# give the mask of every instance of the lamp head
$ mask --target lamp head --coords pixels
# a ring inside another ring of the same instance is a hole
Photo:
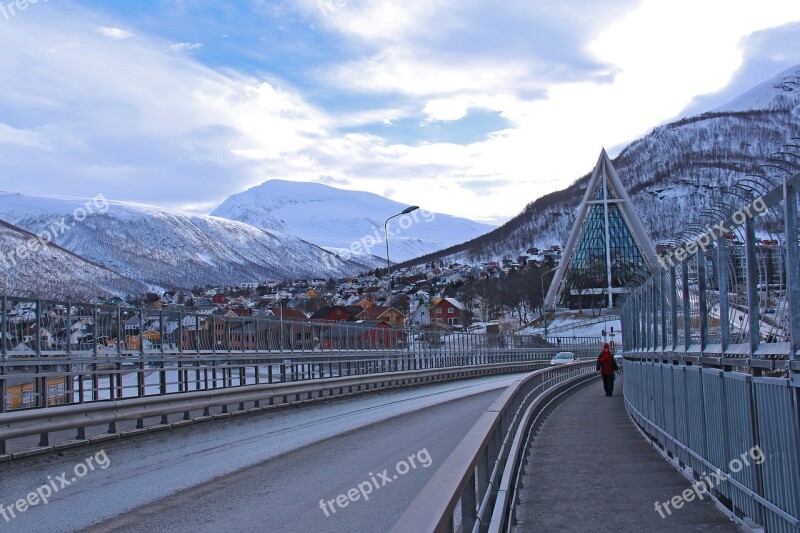
[[[411,206],[403,210],[401,214],[407,214],[416,210],[419,209],[419,206]]]

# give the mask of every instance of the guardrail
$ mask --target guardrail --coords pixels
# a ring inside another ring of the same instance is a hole
[[[625,348],[625,402],[630,415],[657,448],[696,483],[706,484],[709,493],[739,522],[753,529],[762,528],[769,532],[796,531],[800,528],[800,327],[800,262],[797,202],[800,178],[796,165],[784,161],[774,168],[795,169],[780,179],[781,185],[761,192],[751,188],[739,190],[739,197],[754,201],[734,213],[718,210],[719,220],[689,232],[673,258],[629,294],[621,309]],[[726,229],[712,239],[706,232],[711,227]],[[754,460],[753,451],[758,450],[759,461]]]
[[[49,408],[53,406],[258,384],[372,373],[510,362],[550,355],[558,350],[571,350],[581,355],[599,352],[599,338],[546,339],[530,335],[481,335],[441,329],[419,330],[394,329],[383,323],[308,322],[259,317],[239,317],[231,312],[220,314],[61,302],[4,296],[0,300],[0,413],[22,409]]]
[[[464,532],[505,531],[513,518],[514,493],[518,485],[518,474],[525,449],[524,443],[535,420],[560,394],[595,377],[595,360],[568,365],[546,368],[519,379],[503,393],[481,417],[433,476],[393,528],[393,533],[442,532],[460,531]]]
[[[298,382],[261,383],[239,387],[120,399],[0,414],[0,445],[5,453],[6,441],[37,434],[41,439],[36,452],[40,452],[118,437],[124,434],[131,435],[186,425],[191,423],[269,409],[283,403],[305,402],[380,389],[422,384],[431,382],[513,372],[529,371],[547,363],[540,361],[519,362],[465,366],[334,377]],[[77,430],[76,437],[54,446],[49,441],[49,434],[65,430]],[[93,437],[87,437],[87,427],[108,426]],[[119,423],[136,421],[135,428],[120,431]],[[169,422],[169,415],[182,415],[180,420]],[[211,408],[222,408],[218,414],[211,414]],[[155,419],[149,427],[144,423],[147,418]],[[227,410],[230,406],[237,406],[234,413]],[[24,456],[29,454],[26,450],[16,455]]]

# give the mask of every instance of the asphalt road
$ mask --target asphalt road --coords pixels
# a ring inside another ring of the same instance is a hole
[[[16,504],[15,517],[6,522],[0,515],[0,531],[26,532],[90,530],[95,531],[326,531],[388,531],[437,468],[482,413],[516,376],[501,376],[369,395],[230,419],[76,449],[53,455],[0,464],[0,504],[6,507],[48,484],[58,488],[45,506],[41,501],[21,512]],[[352,489],[359,493],[358,498],[339,497]]]

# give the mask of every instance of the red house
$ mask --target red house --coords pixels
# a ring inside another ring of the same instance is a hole
[[[224,305],[228,303],[228,298],[223,294],[216,294],[212,299],[211,301],[213,305]]]
[[[350,306],[348,307],[338,305],[334,306],[324,306],[310,316],[312,322],[334,322],[351,321],[355,319],[356,315],[362,311],[362,308],[358,306]]]
[[[464,323],[464,305],[452,298],[444,298],[434,305],[431,310],[431,322],[445,324],[453,326],[462,326]]]

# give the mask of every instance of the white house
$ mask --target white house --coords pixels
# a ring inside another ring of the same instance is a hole
[[[407,324],[411,327],[420,328],[431,323],[431,317],[430,310],[424,305],[419,305],[416,309],[410,316],[407,320]]]

